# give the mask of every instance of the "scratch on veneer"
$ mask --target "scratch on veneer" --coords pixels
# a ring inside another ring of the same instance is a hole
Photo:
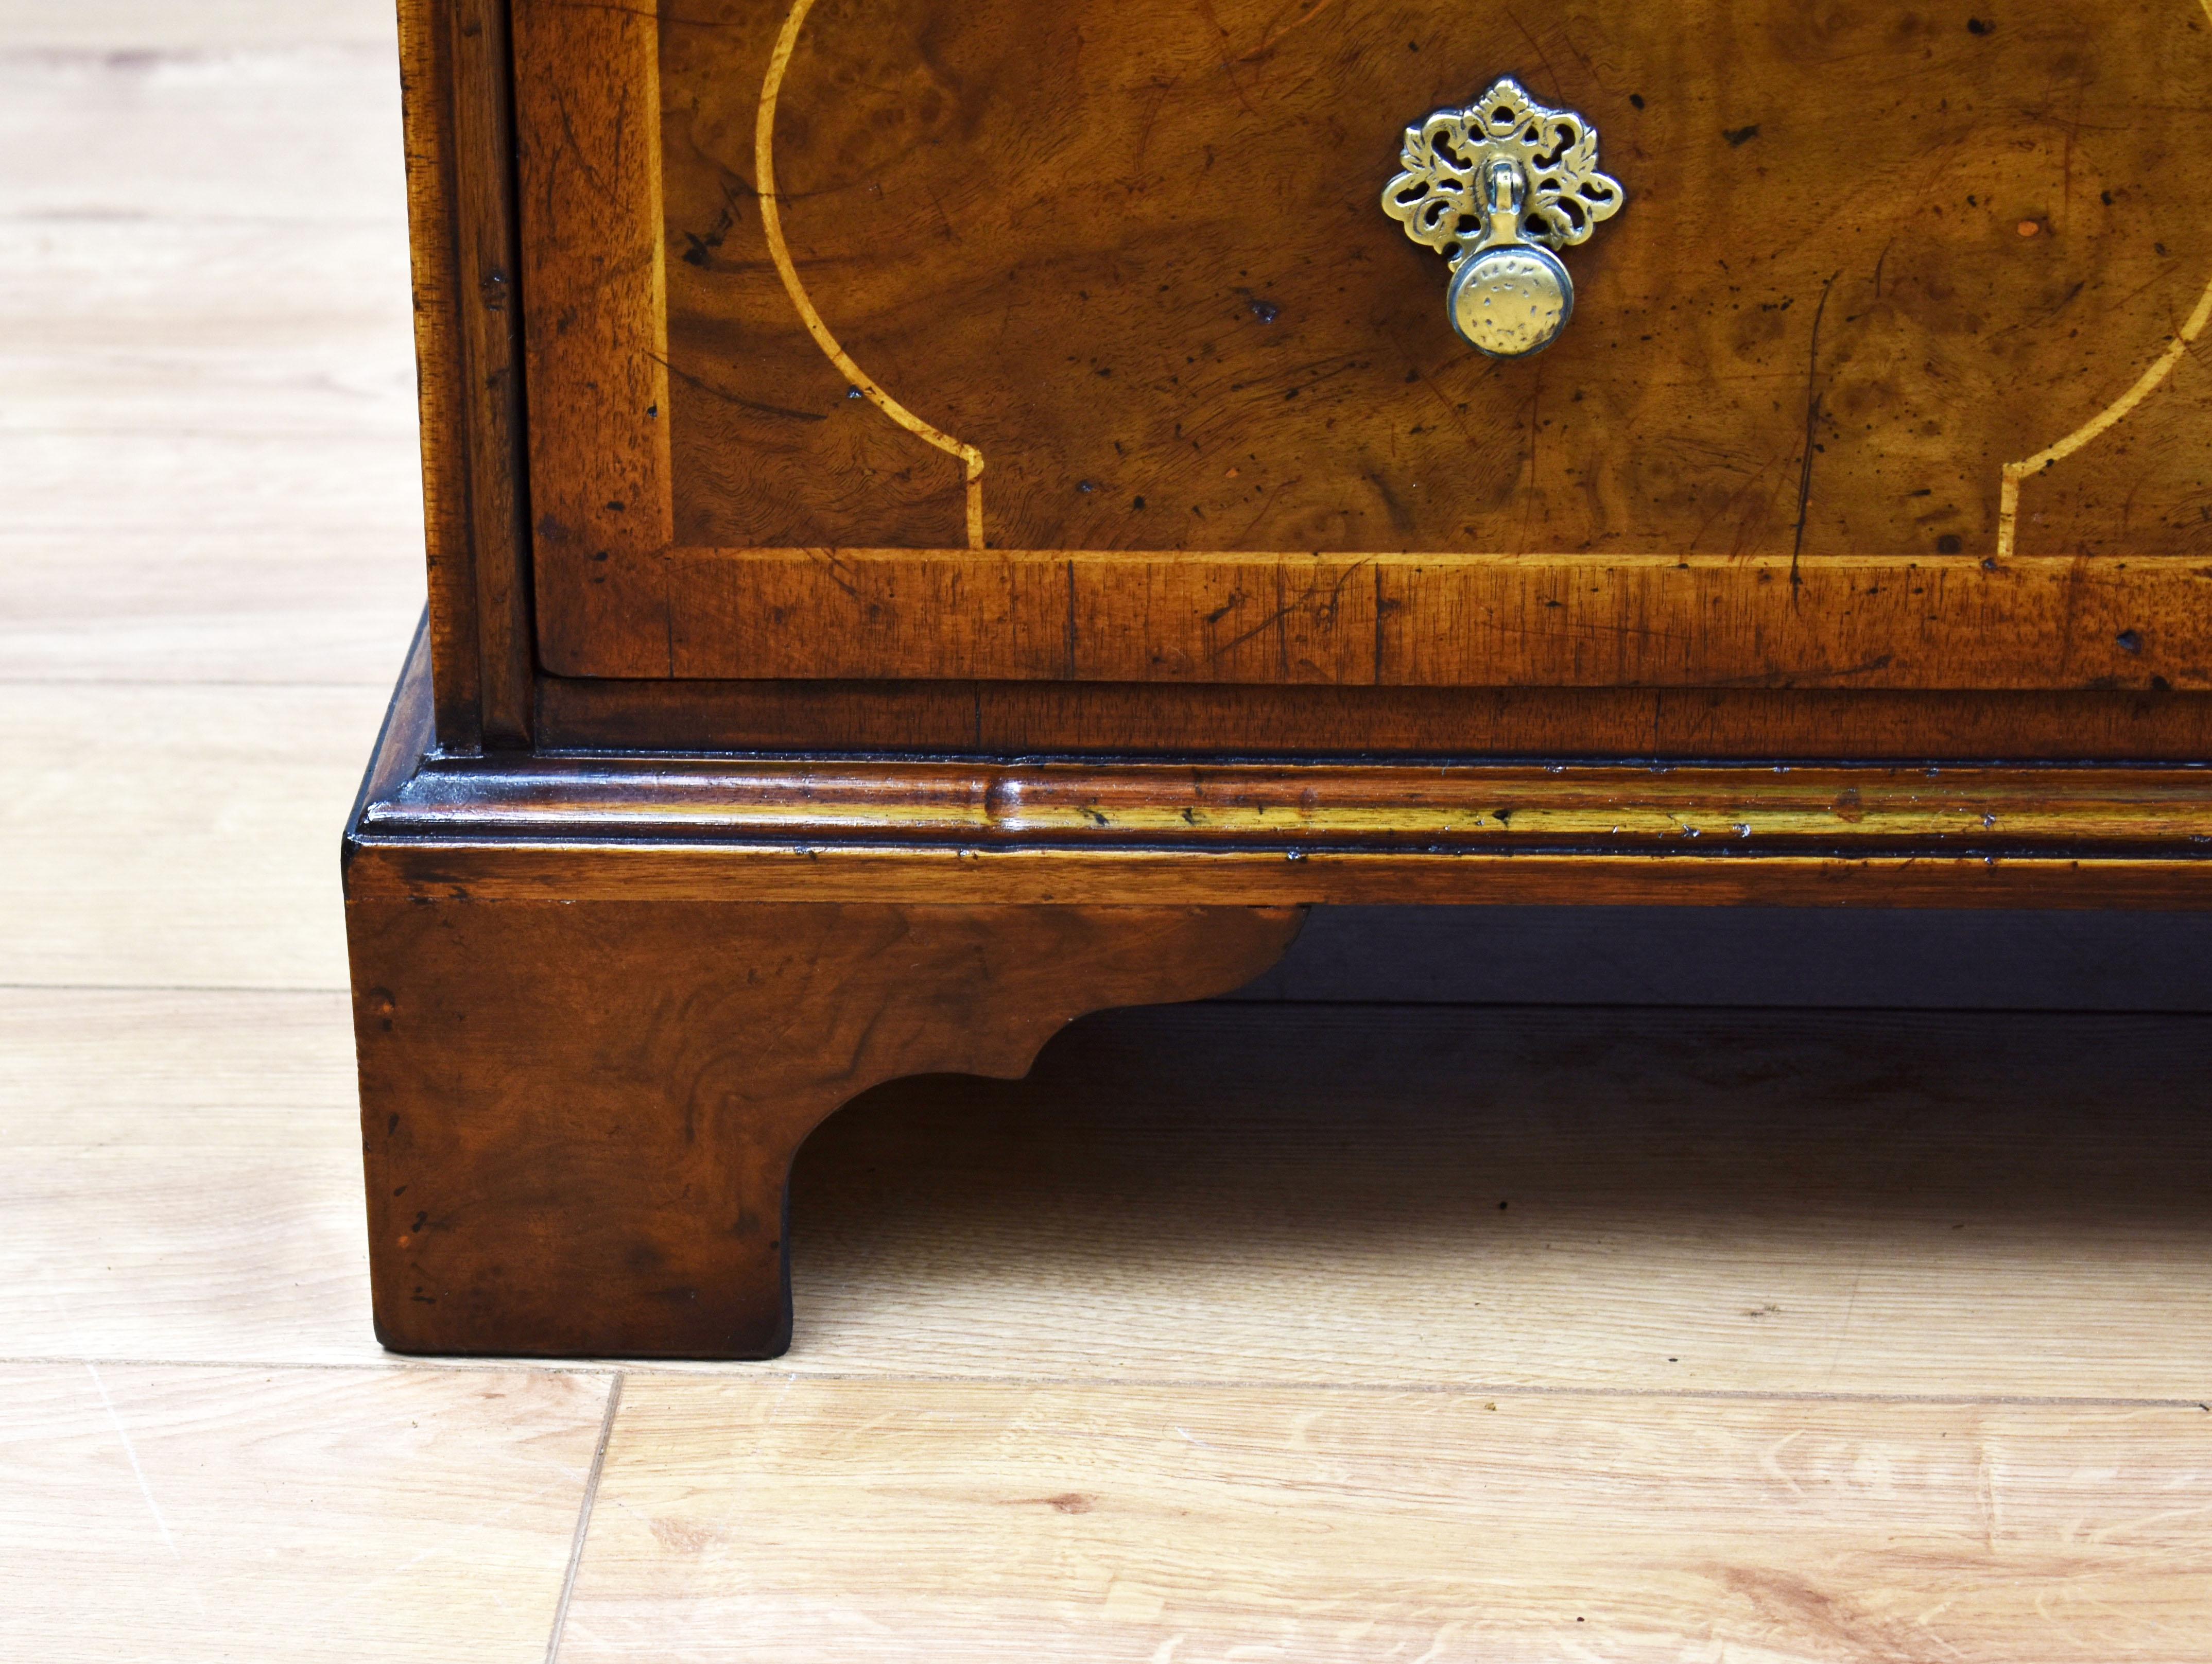
[[[2208,286],[2195,309],[2160,355],[2124,394],[2084,425],[2027,459],[2003,465],[1996,555],[2001,560],[2014,553],[2021,483],[2026,478],[2037,475],[2085,447],[2124,419],[2163,384],[2212,321],[2212,284]],[[2197,0],[2208,20],[2212,21],[2212,0]]]
[[[936,448],[959,459],[964,465],[968,544],[972,550],[985,548],[981,478],[986,465],[982,452],[928,423],[888,393],[849,356],[816,309],[799,275],[783,233],[773,160],[775,124],[782,82],[813,0],[794,0],[772,52],[759,103],[756,131],[757,185],[765,234],[771,256],[787,292],[817,345],[861,395],[900,426]]]

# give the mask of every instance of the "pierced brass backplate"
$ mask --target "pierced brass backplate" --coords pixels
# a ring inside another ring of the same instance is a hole
[[[1577,113],[1540,106],[1511,77],[1502,77],[1466,108],[1440,110],[1406,130],[1400,172],[1382,192],[1382,205],[1414,241],[1449,255],[1447,312],[1455,331],[1477,349],[1502,359],[1528,356],[1552,344],[1573,316],[1572,278],[1554,251],[1580,244],[1624,205],[1626,194],[1619,182],[1597,169],[1597,131]]]

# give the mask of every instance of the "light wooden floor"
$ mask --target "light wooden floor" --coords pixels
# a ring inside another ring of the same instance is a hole
[[[2212,1147],[2205,1018],[1216,1008],[1093,1019],[1054,1046],[1030,1083],[914,1082],[872,1094],[809,1147],[796,1199],[800,1345],[775,1366],[617,1370],[400,1363],[368,1334],[335,859],[338,829],[421,595],[395,79],[386,0],[0,0],[0,1655],[8,1660],[632,1660],[2170,1661],[2212,1659]]]

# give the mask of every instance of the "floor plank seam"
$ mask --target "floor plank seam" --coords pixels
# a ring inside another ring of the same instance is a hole
[[[111,1355],[0,1355],[0,1367],[47,1366],[362,1373],[487,1373],[737,1382],[776,1381],[789,1385],[998,1387],[1066,1389],[1302,1393],[1404,1396],[1778,1404],[1891,1405],[1935,1407],[2022,1407],[2197,1410],[2212,1414],[2212,1400],[2182,1395],[2047,1394],[1881,1392],[1827,1392],[1684,1388],[1577,1388],[1478,1383],[1328,1382],[1296,1379],[1142,1377],[807,1371],[738,1363],[680,1365],[635,1362],[398,1357],[350,1363],[238,1358],[161,1358]]]
[[[567,1618],[585,1550],[592,1509],[620,1405],[624,1374],[617,1369],[612,1375],[597,1444],[580,1507],[566,1569],[546,1649],[545,1664],[556,1664]]]
[[[382,684],[366,681],[264,681],[184,677],[0,677],[0,688],[54,688],[77,690],[104,688],[172,689],[223,689],[276,693],[289,691],[355,691],[371,693],[380,690]],[[103,436],[115,430],[98,430],[92,436]]]
[[[283,228],[313,234],[336,229],[385,230],[391,222],[356,215],[313,215],[293,212],[221,214],[197,212],[173,214],[131,209],[77,210],[65,208],[20,209],[0,212],[0,222],[21,225],[109,226],[125,224],[151,231],[185,228]],[[96,434],[101,432],[139,433],[147,431],[132,426],[119,428],[77,430]],[[50,355],[17,348],[7,353],[9,358]]]
[[[349,996],[351,991],[343,986],[257,986],[118,983],[0,982],[0,993],[56,993],[136,994],[149,993],[239,996]]]
[[[1706,1388],[1554,1387],[1538,1384],[1337,1382],[1276,1378],[1200,1378],[836,1372],[781,1369],[756,1371],[744,1364],[675,1367],[644,1363],[623,1364],[623,1374],[667,1379],[782,1380],[787,1383],[1011,1387],[1115,1390],[1260,1392],[1582,1400],[1638,1400],[1773,1404],[1890,1404],[1944,1407],[2195,1408],[2212,1414],[2212,1402],[2185,1395],[2045,1394]]]
[[[396,55],[394,46],[384,42],[304,40],[296,44],[243,45],[234,47],[147,47],[113,46],[0,46],[0,66],[110,70],[122,60],[135,72],[157,67],[181,67],[218,63],[257,63],[269,65],[306,58],[360,59],[380,63]]]
[[[264,1357],[212,1358],[168,1358],[116,1355],[92,1357],[45,1354],[0,1355],[0,1367],[94,1366],[110,1368],[187,1369],[215,1371],[290,1371],[374,1374],[419,1373],[485,1373],[610,1377],[623,1373],[622,1366],[608,1363],[473,1358],[432,1359],[395,1358],[351,1363],[307,1360],[273,1360]]]

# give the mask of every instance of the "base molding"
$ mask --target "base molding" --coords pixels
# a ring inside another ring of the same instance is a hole
[[[1691,902],[2197,908],[2212,903],[2212,770],[2196,766],[1786,767],[1622,764],[883,761],[832,757],[441,756],[431,743],[428,655],[418,641],[347,832],[344,851],[378,1333],[395,1350],[461,1354],[679,1357],[773,1357],[791,1337],[783,1193],[793,1154],[816,1125],[869,1085],[915,1072],[1021,1075],[1050,1034],[1085,1011],[1227,993],[1273,965],[1314,902]]]
[[[2191,908],[2212,906],[2212,768],[2200,763],[1795,764],[1641,759],[1624,762],[891,759],[833,756],[438,754],[429,729],[427,661],[418,653],[402,684],[344,845],[348,896],[357,899],[582,900],[629,898],[1113,906],[1489,903]]]

